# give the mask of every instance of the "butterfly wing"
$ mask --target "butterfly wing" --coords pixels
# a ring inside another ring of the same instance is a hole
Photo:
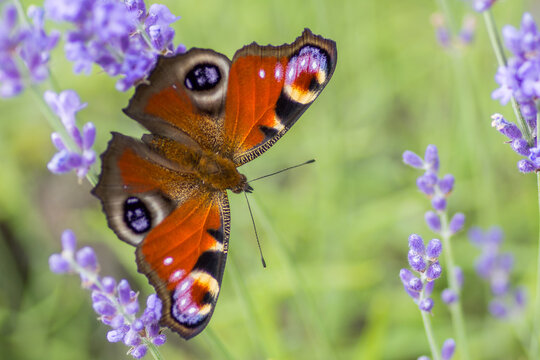
[[[280,46],[261,46],[254,43],[243,48],[236,53],[233,59],[229,74],[224,127],[224,149],[226,156],[232,158],[236,164],[240,165],[255,158],[271,147],[296,121],[318,96],[330,79],[336,66],[337,51],[335,42],[313,34],[307,29],[293,43]]]
[[[103,170],[93,194],[100,198],[110,226],[121,239],[137,247],[136,254],[139,271],[147,276],[163,303],[162,322],[185,338],[191,338],[204,329],[210,319],[218,297],[225,264],[228,245],[230,220],[226,191],[208,191],[188,167],[174,162],[161,156],[158,150],[145,143],[114,132],[106,152],[102,156]]]
[[[160,57],[156,66],[145,83],[138,86],[135,93],[124,112],[129,116],[140,123],[153,133],[175,140],[192,144],[214,152],[219,152],[223,141],[221,128],[229,73],[230,61],[227,57],[212,50],[194,48],[185,53],[170,57]]]

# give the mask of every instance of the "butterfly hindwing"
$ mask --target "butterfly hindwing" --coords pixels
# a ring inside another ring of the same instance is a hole
[[[253,159],[267,150],[289,129],[318,96],[330,79],[336,66],[337,54],[335,42],[313,34],[307,29],[294,43],[280,46],[261,46],[254,43],[243,48],[236,53],[233,59],[229,75],[225,116],[224,132],[226,153],[233,158],[236,164],[240,165]]]
[[[139,271],[146,274],[163,302],[163,310],[161,322],[187,339],[197,335],[207,324],[213,312],[219,294],[228,247],[230,219],[226,192],[218,192],[210,194],[201,194],[190,199],[177,208],[158,226],[149,233],[136,252]]]

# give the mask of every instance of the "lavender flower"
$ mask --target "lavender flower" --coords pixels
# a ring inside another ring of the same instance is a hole
[[[411,234],[408,241],[409,245],[408,259],[410,267],[419,275],[415,275],[409,270],[405,268],[400,270],[400,277],[406,291],[414,300],[422,311],[431,312],[434,302],[430,296],[433,289],[434,281],[439,278],[442,272],[438,259],[442,251],[442,245],[439,239],[433,239],[428,242],[427,246],[425,246],[422,238],[416,234]]]
[[[472,1],[473,9],[478,12],[483,12],[491,8],[491,7],[495,2],[497,0],[474,0]]]
[[[462,27],[457,35],[452,34],[445,21],[443,14],[439,13],[434,13],[430,18],[432,24],[435,30],[435,33],[437,40],[442,47],[448,50],[458,50],[463,48],[472,43],[476,26],[476,21],[475,17],[469,14],[465,15],[462,23]]]
[[[49,74],[48,67],[49,53],[57,44],[59,37],[59,33],[53,30],[48,36],[44,29],[43,9],[35,6],[29,6],[27,14],[32,23],[28,24],[27,20],[20,22],[15,5],[8,4],[3,7],[3,13],[0,22],[0,97],[14,97],[23,91],[26,78],[32,83],[39,83],[45,80]]]
[[[93,63],[99,65],[109,76],[121,76],[116,85],[117,90],[124,91],[143,79],[154,66],[158,55],[172,55],[186,51],[183,45],[174,48],[172,41],[175,33],[170,25],[180,18],[173,15],[165,5],[153,4],[147,11],[144,1],[140,0],[108,1],[86,0],[45,0],[45,9],[48,17],[54,21],[71,23],[76,29],[66,32],[65,56],[74,63],[74,70],[77,74],[82,72],[89,74]]]
[[[441,359],[444,360],[449,360],[453,357],[455,350],[456,345],[455,341],[451,338],[445,340],[441,349]],[[429,357],[424,355],[420,357],[416,360],[431,360]]]
[[[118,283],[111,277],[99,277],[99,266],[94,250],[87,246],[76,251],[76,239],[74,233],[70,230],[65,230],[62,236],[62,252],[58,254],[52,254],[49,259],[49,265],[52,272],[57,273],[79,273],[83,286],[92,291],[91,295],[93,309],[99,316],[99,320],[112,328],[107,334],[107,341],[112,342],[122,342],[131,349],[127,352],[137,359],[144,357],[149,346],[161,346],[166,340],[165,335],[160,332],[159,321],[161,317],[162,303],[155,293],[148,296],[145,309],[140,317],[135,317],[139,310],[138,293],[132,290],[127,280],[122,280]]]
[[[525,122],[523,126],[528,127],[527,132],[533,133],[533,139],[523,139],[521,132],[516,131],[517,126],[506,121],[499,113],[492,116],[492,126],[509,138],[509,142],[514,150],[521,155],[528,158],[518,161],[518,169],[522,172],[530,172],[540,169],[540,161],[537,155],[540,151],[537,145],[536,136],[536,118],[537,108],[535,103],[540,97],[540,47],[540,33],[530,13],[525,13],[522,18],[520,30],[508,25],[503,28],[502,33],[505,45],[513,54],[506,66],[500,66],[495,76],[495,80],[501,86],[492,93],[492,99],[498,99],[504,106],[513,96],[518,104]]]
[[[75,122],[75,116],[78,111],[86,107],[87,103],[81,103],[79,98],[76,92],[72,90],[67,90],[57,94],[51,91],[46,91],[44,95],[44,99],[52,110],[61,120],[70,138],[77,148],[77,152],[68,148],[62,139],[60,134],[53,132],[51,135],[52,142],[58,151],[49,162],[47,166],[50,171],[57,174],[69,172],[74,169],[81,180],[87,173],[89,169],[96,159],[96,155],[92,148],[96,134],[96,130],[93,124],[89,122],[84,125],[81,133]]]
[[[514,262],[512,254],[508,253],[501,253],[500,249],[503,239],[503,233],[501,229],[495,226],[485,231],[475,227],[471,228],[469,232],[469,238],[472,243],[481,249],[481,255],[476,259],[475,263],[476,271],[480,277],[489,282],[492,293],[494,297],[489,306],[489,310],[492,315],[498,318],[508,318],[511,314],[515,314],[523,309],[525,302],[523,289],[519,288],[512,288],[510,281],[510,275]]]
[[[425,170],[424,174],[417,178],[416,184],[419,190],[430,198],[432,207],[436,211],[426,211],[425,218],[426,223],[432,231],[441,235],[443,231],[447,231],[451,235],[459,231],[464,227],[465,217],[462,213],[456,213],[449,222],[448,229],[442,229],[441,216],[446,217],[447,198],[453,189],[454,183],[454,177],[449,174],[439,177],[439,162],[438,151],[435,145],[428,145],[423,159],[412,151],[404,151],[403,158],[404,163],[418,169]]]

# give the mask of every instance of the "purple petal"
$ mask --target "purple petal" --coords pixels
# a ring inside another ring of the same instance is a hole
[[[441,300],[447,304],[451,304],[455,302],[458,298],[457,294],[452,290],[450,289],[444,289],[441,294]]]
[[[426,275],[429,281],[434,280],[440,277],[442,273],[442,269],[438,261],[433,263],[427,268]]]
[[[454,176],[450,174],[446,174],[443,178],[439,180],[438,184],[439,188],[444,195],[448,194],[452,191],[454,184]]]
[[[140,359],[145,356],[147,351],[147,347],[144,343],[133,348],[130,353],[133,358],[138,359]]]
[[[71,269],[71,267],[68,261],[59,254],[52,254],[49,258],[49,267],[51,271],[51,272],[60,274],[69,272]]]
[[[428,244],[427,248],[426,249],[426,255],[431,259],[437,259],[440,255],[442,251],[442,244],[440,240],[438,239],[432,239]]]
[[[456,344],[454,340],[450,338],[446,339],[442,346],[441,355],[442,360],[450,360],[454,354],[456,346]]]
[[[447,208],[446,207],[447,202],[445,197],[441,196],[434,196],[431,201],[432,206],[435,210],[439,211],[443,211]]]
[[[423,161],[420,156],[419,156],[413,152],[408,150],[403,153],[403,154],[402,158],[404,163],[415,168],[420,168],[420,169],[424,167]]]
[[[434,305],[434,302],[432,298],[427,298],[421,300],[418,305],[421,311],[430,312],[432,309]]]
[[[87,246],[82,248],[76,253],[76,260],[79,265],[84,268],[88,268],[93,270],[97,269],[97,258],[94,250],[90,247]]]
[[[438,171],[439,167],[439,160],[437,147],[434,145],[428,145],[426,149],[424,157],[424,161],[428,168],[429,169],[436,173]]]
[[[127,280],[123,279],[119,282],[119,283],[117,288],[119,301],[122,305],[126,305],[130,303],[131,299],[130,292],[131,294],[131,289],[129,284]]]
[[[155,337],[154,337],[152,341],[156,346],[160,346],[164,344],[166,341],[166,336],[164,334],[160,334]]]
[[[439,216],[434,212],[433,211],[429,211],[425,213],[425,220],[429,228],[433,231],[437,233],[441,232],[441,224]]]
[[[62,234],[61,239],[62,247],[63,251],[69,253],[73,254],[75,252],[76,248],[76,237],[73,231],[69,229],[66,229]]]
[[[411,234],[408,239],[409,248],[419,255],[423,255],[425,252],[425,248],[423,240],[418,234]]]
[[[116,284],[116,280],[113,278],[109,276],[105,276],[101,281],[103,287],[106,293],[113,295],[115,290]]]
[[[452,234],[453,234],[459,231],[463,228],[465,221],[465,215],[462,213],[456,213],[451,219],[449,224],[449,228]]]

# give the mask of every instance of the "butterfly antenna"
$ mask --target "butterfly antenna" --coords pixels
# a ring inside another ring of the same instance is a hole
[[[268,177],[278,174],[285,171],[289,170],[305,165],[310,164],[315,162],[315,159],[311,159],[303,163],[289,167],[286,168],[260,177],[253,179],[248,181],[248,183],[252,182]]]
[[[263,267],[266,268],[266,263],[264,259],[257,231],[254,219],[246,191],[244,193],[252,221],[253,226],[260,254]]]

